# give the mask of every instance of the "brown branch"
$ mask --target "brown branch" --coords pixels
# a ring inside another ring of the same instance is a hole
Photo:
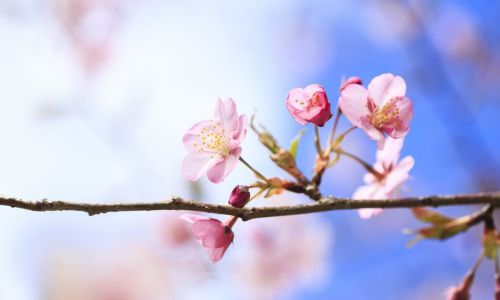
[[[500,192],[486,193],[439,196],[414,197],[386,200],[355,200],[343,198],[325,197],[313,204],[308,204],[291,206],[240,208],[224,205],[210,204],[186,200],[179,197],[173,197],[169,200],[163,202],[145,203],[127,203],[105,204],[80,203],[61,201],[49,201],[45,199],[40,201],[29,201],[13,198],[0,197],[0,206],[7,206],[34,211],[81,211],[93,215],[112,212],[135,211],[174,210],[185,210],[236,216],[244,220],[269,217],[295,215],[328,211],[337,210],[351,210],[363,208],[406,208],[428,206],[436,207],[441,206],[466,205],[489,204],[494,207],[500,207]]]

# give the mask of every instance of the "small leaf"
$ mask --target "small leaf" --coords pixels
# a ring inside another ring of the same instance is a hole
[[[292,155],[294,159],[296,158],[298,147],[300,140],[304,134],[305,133],[305,129],[302,129],[292,141],[290,146],[289,151]]]
[[[461,218],[453,219],[446,223],[435,224],[434,226],[422,228],[414,231],[406,230],[405,233],[410,234],[416,234],[416,237],[408,243],[408,246],[413,246],[417,242],[423,239],[432,239],[443,240],[447,239],[467,230],[469,226],[470,217],[466,216]]]
[[[337,152],[334,158],[328,163],[327,168],[329,168],[335,165],[339,160],[341,155],[339,155],[341,154]]]
[[[492,260],[496,258],[497,254],[496,232],[494,229],[493,229],[487,229],[484,234],[483,237],[483,242],[484,252],[486,257]]]
[[[442,225],[450,222],[454,220],[453,219],[449,217],[432,210],[422,207],[416,207],[411,209],[415,217],[419,220],[426,223],[430,223],[434,225]]]
[[[275,195],[278,195],[284,192],[284,189],[282,188],[269,188],[266,193],[264,197],[265,198],[269,198]]]
[[[346,135],[342,134],[341,135],[337,137],[333,143],[333,146],[336,147],[342,143]]]

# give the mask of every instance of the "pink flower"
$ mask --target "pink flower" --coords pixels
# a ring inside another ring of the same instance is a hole
[[[229,204],[235,207],[241,208],[248,202],[250,198],[250,194],[248,186],[238,185],[233,190],[228,201]]]
[[[198,179],[206,173],[209,180],[215,183],[221,183],[235,167],[240,157],[242,150],[240,146],[244,139],[246,134],[246,118],[243,114],[238,116],[236,109],[236,105],[232,99],[229,98],[223,102],[221,99],[218,100],[213,120],[202,121],[196,124],[184,135],[183,140],[184,145],[188,153],[183,162],[182,169],[186,178],[193,181]]]
[[[190,214],[184,214],[180,218],[192,224],[192,232],[197,240],[207,251],[212,262],[216,262],[220,260],[229,246],[233,242],[234,234],[230,226],[216,219]]]
[[[310,84],[305,89],[299,88],[295,88],[289,91],[286,101],[286,105],[293,118],[300,124],[304,125],[308,123],[312,123],[318,126],[322,127],[332,116],[330,107],[330,103],[327,98],[326,92],[322,86],[318,84]]]
[[[376,154],[377,162],[373,165],[373,169],[381,176],[376,176],[371,173],[365,174],[364,179],[366,185],[359,187],[353,195],[353,199],[388,199],[393,198],[395,193],[398,189],[409,177],[408,173],[414,167],[414,158],[408,155],[398,162],[404,139],[396,139],[388,138],[384,150],[378,150]],[[377,208],[359,209],[360,217],[366,219],[381,213],[383,209]]]
[[[356,84],[348,84],[341,92],[341,96],[339,100],[339,107],[351,123],[358,127],[362,128],[372,139],[377,141],[378,147],[381,151],[384,148],[385,134],[397,139],[402,138],[409,132],[409,124],[413,116],[413,108],[411,100],[405,96],[406,90],[406,86],[405,81],[400,77],[387,73],[375,77],[370,83],[367,89],[360,85]]]

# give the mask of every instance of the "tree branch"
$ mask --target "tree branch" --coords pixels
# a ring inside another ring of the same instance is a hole
[[[265,207],[237,208],[230,206],[204,203],[186,200],[179,197],[173,197],[169,200],[163,202],[143,203],[127,203],[105,204],[80,203],[61,201],[49,201],[45,199],[38,201],[29,201],[13,198],[0,197],[0,206],[7,206],[34,211],[79,211],[87,213],[91,216],[98,214],[113,212],[136,211],[173,210],[182,210],[203,212],[236,216],[246,221],[251,219],[312,213],[337,210],[351,210],[363,208],[406,208],[428,206],[436,207],[441,206],[466,205],[490,204],[494,207],[500,207],[500,192],[486,193],[455,195],[416,197],[385,200],[355,200],[344,198],[324,197],[314,204],[308,204],[289,206]]]

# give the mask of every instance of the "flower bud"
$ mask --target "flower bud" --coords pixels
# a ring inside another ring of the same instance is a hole
[[[233,190],[228,201],[229,204],[233,206],[238,208],[242,208],[249,200],[250,199],[250,195],[249,188],[246,186],[241,185],[237,185]]]
[[[192,225],[192,232],[197,241],[205,248],[209,255],[210,260],[215,263],[221,259],[227,249],[233,241],[234,235],[230,225],[223,223],[217,219],[191,214],[183,214],[180,218],[188,222]]]
[[[342,81],[339,91],[343,91],[348,85],[353,84],[362,85],[362,80],[358,77],[350,77]]]

